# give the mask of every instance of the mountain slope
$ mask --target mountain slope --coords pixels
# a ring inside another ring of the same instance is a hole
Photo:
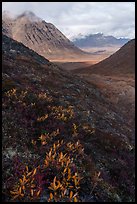
[[[2,33],[8,36],[8,37],[12,37],[12,33],[13,19],[9,13],[10,12],[6,12],[6,11],[2,13]]]
[[[2,52],[6,55],[15,59],[20,59],[25,60],[26,58],[29,59],[30,57],[31,61],[31,62],[35,62],[36,64],[36,62],[42,64],[46,64],[50,61],[45,58],[41,56],[32,50],[31,49],[27,50],[29,49],[21,43],[18,42],[13,40],[7,36],[6,35],[2,35]]]
[[[51,60],[52,59],[56,59],[73,58],[71,59],[81,56],[88,56],[88,54],[78,48],[68,39],[52,24],[51,23],[47,23],[41,19],[37,17],[34,13],[30,12],[24,12],[24,13],[20,15],[13,19],[8,18],[4,16],[3,17],[3,34],[7,35],[18,41],[23,43],[26,46],[32,49],[41,55]]]
[[[3,36],[2,81],[2,91],[3,95],[2,102],[2,127],[3,131],[2,150],[2,155],[3,185],[2,189],[3,195],[3,201],[14,201],[18,202],[35,201],[47,202],[48,201],[74,201],[107,202],[134,201],[134,126],[124,117],[120,113],[117,107],[107,102],[105,98],[95,86],[66,71],[65,72],[57,66],[45,60],[38,55],[33,59],[32,51],[21,44],[7,37]],[[56,185],[57,187],[55,196],[53,189]],[[19,56],[15,55],[17,50],[19,51]],[[16,51],[11,53],[11,49]]]
[[[117,75],[117,76],[129,74],[135,74],[135,39],[131,40],[122,47],[116,52],[112,55],[106,59],[92,66],[85,68],[85,69],[83,68],[75,70],[75,73],[82,73],[95,74],[112,76],[113,75]]]
[[[109,101],[109,103],[115,104],[119,110],[129,122],[134,123],[135,103],[135,40],[131,40],[115,53],[106,59],[96,64],[91,66],[83,67],[79,69],[72,70],[72,73],[74,73],[91,83],[95,85],[101,92],[105,97],[105,99]]]

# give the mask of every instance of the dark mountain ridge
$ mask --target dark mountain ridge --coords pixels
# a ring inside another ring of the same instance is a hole
[[[123,46],[116,52],[107,58],[100,62],[94,65],[90,66],[85,69],[83,68],[75,70],[75,73],[85,73],[87,72],[92,74],[109,75],[107,76],[118,75],[123,75],[130,74],[134,75],[135,73],[135,39],[134,39],[132,40],[131,40]]]
[[[46,64],[50,61],[46,59],[35,52],[33,50],[29,49],[24,45],[23,44],[16,41],[11,38],[7,37],[7,36],[2,34],[2,51],[4,54],[9,56],[10,57],[14,56],[14,59],[17,59],[19,57],[23,59],[23,56],[29,58],[29,57],[34,60],[33,61],[37,62],[41,64]]]

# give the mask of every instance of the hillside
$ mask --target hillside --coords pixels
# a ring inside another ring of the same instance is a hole
[[[125,118],[116,106],[108,102],[98,88],[92,84],[67,71],[64,72],[62,69],[40,56],[36,53],[32,55],[32,51],[23,45],[3,35],[2,42],[3,55],[2,58],[2,129],[3,133],[2,146],[2,177],[2,201],[8,201],[25,202],[29,201],[48,202],[62,201],[67,202],[76,201],[103,202],[133,202],[135,197],[134,186],[134,124],[129,122],[128,118]]]
[[[116,52],[106,59],[96,64],[85,68],[77,69],[77,71],[75,72],[80,73],[97,74],[110,76],[115,75],[113,76],[118,76],[123,75],[130,74],[134,75],[135,73],[135,39],[131,40],[123,46]]]
[[[14,39],[37,52],[39,54],[49,59],[50,60],[62,59],[66,59],[70,58],[73,59],[81,57],[89,57],[89,53],[87,53],[83,51],[78,48],[51,23],[48,23],[38,17],[33,13],[28,11],[26,11],[20,15],[15,18],[11,18],[10,16],[6,15],[3,14],[2,19],[2,28],[3,34],[4,34]]]
[[[71,71],[71,72],[76,74],[85,80],[95,85],[96,88],[100,90],[100,91],[105,97],[105,99],[109,101],[109,103],[115,104],[119,110],[119,112],[123,114],[125,118],[130,122],[128,123],[134,123],[135,103],[135,40],[131,40],[118,51],[106,59],[94,65],[90,66],[84,66],[80,68]]]
[[[13,58],[14,59],[20,59],[25,60],[27,57],[28,61],[30,58],[32,63],[34,60],[35,64],[36,62],[42,64],[46,64],[50,61],[45,58],[41,56],[32,50],[30,48],[28,52],[28,48],[21,43],[18,42],[13,40],[5,35],[2,35],[2,41],[3,39],[2,46],[2,51],[5,55],[9,55],[8,56]]]

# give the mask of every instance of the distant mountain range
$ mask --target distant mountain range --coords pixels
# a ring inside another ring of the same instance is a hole
[[[86,36],[79,35],[71,41],[59,30],[52,24],[46,22],[34,14],[33,12],[27,11],[15,17],[14,17],[8,12],[3,11],[2,16],[2,33],[7,36],[15,40],[24,44],[24,45],[38,53],[40,55],[50,60],[67,60],[72,59],[70,60],[81,59],[90,59],[94,56],[91,54],[101,54],[107,51],[105,47],[109,47],[113,48],[114,46],[118,46],[119,48],[131,39],[125,38],[120,38],[118,39],[112,36],[106,36],[101,33],[88,35]],[[96,46],[97,50],[91,50],[87,48],[94,48]],[[102,48],[104,49],[98,50],[98,47]]]
[[[26,46],[35,51],[39,54],[51,60],[52,59],[62,59],[66,58],[71,57],[72,59],[81,55],[84,56],[89,54],[85,52],[76,47],[71,41],[56,28],[53,24],[49,23],[46,22],[38,17],[33,13],[29,11],[26,11],[20,15],[15,18],[13,18],[7,13],[9,12],[4,12],[2,15],[2,32],[9,37],[10,37],[17,41],[22,43]]]
[[[84,36],[82,35],[78,35],[78,37],[76,37],[72,40],[74,44],[80,48],[99,47],[102,47],[118,45],[121,46],[128,42],[131,39],[125,38],[117,38],[113,36],[106,36],[102,33],[98,33],[96,34],[92,34]]]

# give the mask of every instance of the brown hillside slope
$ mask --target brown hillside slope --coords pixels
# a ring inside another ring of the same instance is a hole
[[[89,67],[83,68],[78,69],[74,71],[75,73],[88,74],[96,74],[108,76],[113,76],[111,75],[119,76],[129,74],[134,75],[135,73],[135,39],[133,39],[120,48],[118,51],[106,59],[96,64]]]
[[[120,112],[122,112],[125,117],[128,117],[129,121],[133,119],[134,121],[135,107],[135,40],[131,40],[115,53],[106,59],[102,61],[97,64],[91,66],[85,67],[72,71],[86,80],[93,84],[98,88],[108,101],[116,105]]]
[[[133,121],[129,123],[129,120],[120,113],[117,107],[106,101],[104,95],[93,85],[66,71],[61,70],[58,66],[41,57],[21,44],[3,35],[2,47],[3,51],[2,65],[2,128],[3,132],[2,147],[2,178],[2,197],[3,201],[14,201],[19,202],[36,201],[40,202],[55,201],[62,201],[66,202],[74,201],[107,202],[134,201],[134,126]]]

